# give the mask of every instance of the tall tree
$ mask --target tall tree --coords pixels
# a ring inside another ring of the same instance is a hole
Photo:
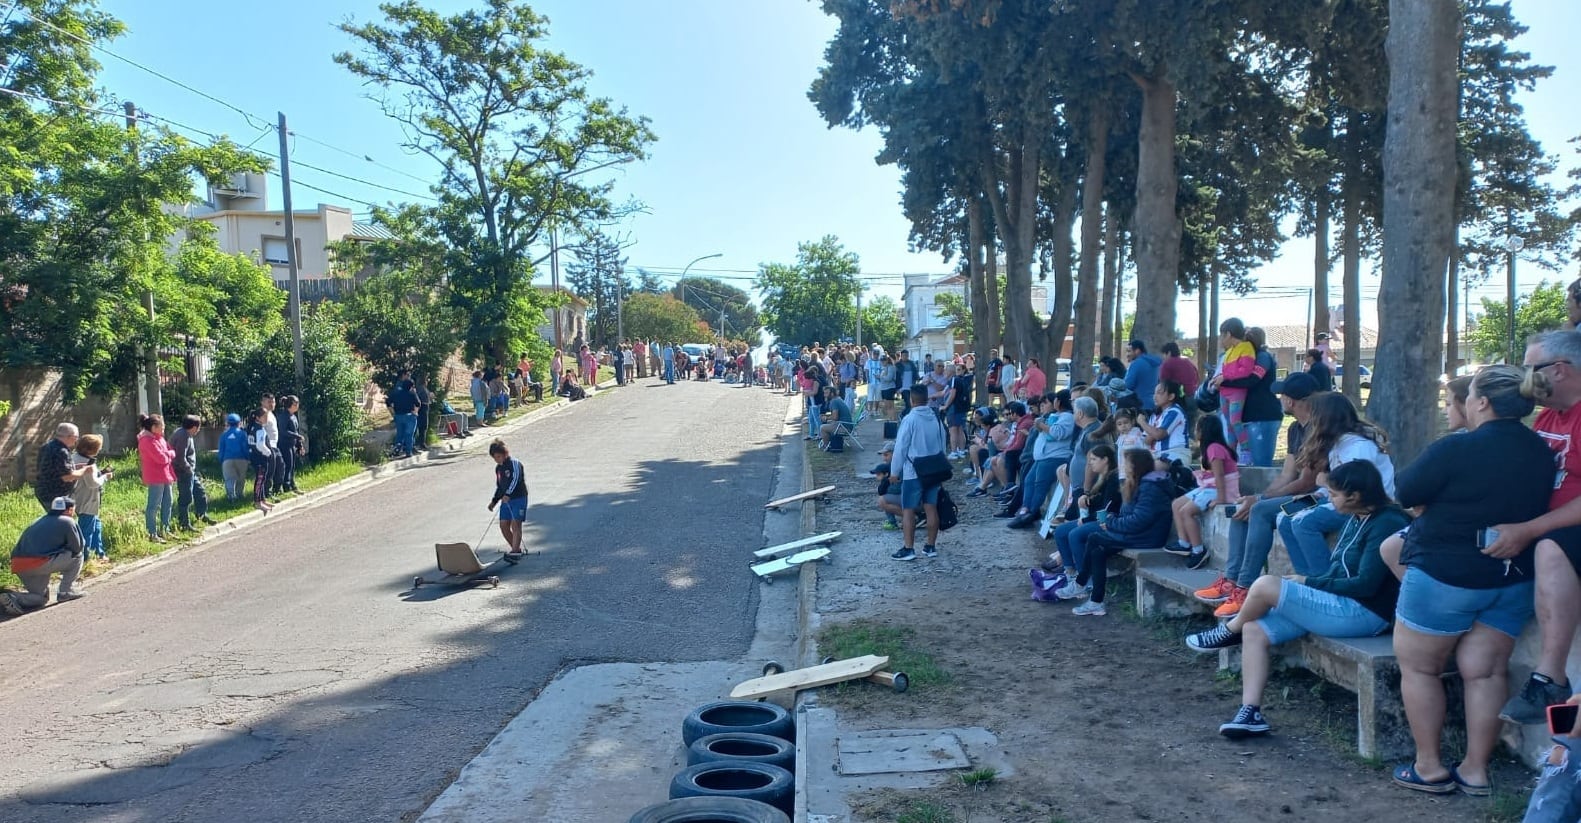
[[[625,324],[628,335],[634,339],[673,342],[699,339],[706,326],[691,307],[667,295],[657,295],[647,292],[639,292],[628,299],[625,306]]]
[[[589,303],[589,342],[601,346],[617,342],[620,324],[619,312],[622,300],[632,291],[632,285],[625,272],[626,259],[620,240],[601,231],[593,230],[587,233],[578,244],[570,247],[575,258],[566,265],[567,280],[574,292]]]
[[[770,263],[761,265],[757,286],[763,295],[763,315],[766,328],[781,342],[799,344],[836,340],[854,333],[855,319],[855,298],[861,286],[856,277],[861,272],[857,254],[846,251],[835,236],[829,235],[818,241],[799,243],[797,260],[794,264]]]
[[[687,277],[678,280],[670,293],[692,308],[721,337],[757,341],[762,329],[762,320],[747,291],[717,279],[704,277]]]
[[[864,305],[862,309],[862,332],[864,344],[876,344],[884,347],[886,352],[894,353],[900,348],[906,336],[906,331],[901,308],[898,303],[888,296],[881,296]]]
[[[1515,341],[1524,341],[1534,334],[1559,328],[1566,322],[1566,285],[1542,281],[1529,295],[1517,296]],[[1481,362],[1492,362],[1503,359],[1508,351],[1508,323],[1507,302],[1502,300],[1483,299],[1482,304],[1482,315],[1474,320],[1466,335],[1466,341]]]
[[[645,118],[634,118],[607,99],[593,97],[586,88],[587,70],[562,54],[544,49],[548,22],[525,4],[508,0],[486,0],[480,9],[445,16],[412,0],[380,5],[383,23],[341,24],[362,51],[336,54],[335,61],[368,84],[386,114],[402,125],[408,148],[432,158],[440,167],[440,179],[433,189],[439,205],[418,210],[424,232],[444,242],[449,297],[467,315],[464,342],[470,356],[498,359],[528,347],[548,305],[544,294],[531,285],[533,271],[529,250],[552,228],[587,229],[617,217],[612,181],[588,176],[591,172],[644,158],[654,136]]]

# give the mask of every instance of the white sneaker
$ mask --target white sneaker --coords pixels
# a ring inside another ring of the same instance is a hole
[[[1088,601],[1073,608],[1072,613],[1076,615],[1085,616],[1106,616],[1106,610],[1103,603]]]
[[[1078,599],[1087,595],[1088,591],[1084,586],[1079,585],[1072,580],[1055,592],[1055,597],[1062,600]]]

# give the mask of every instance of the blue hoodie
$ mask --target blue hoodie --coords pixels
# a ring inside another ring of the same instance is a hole
[[[218,456],[221,461],[232,460],[247,460],[250,454],[251,446],[246,432],[239,423],[232,423],[220,438],[218,445]]]
[[[1119,513],[1107,520],[1107,531],[1130,548],[1160,548],[1167,541],[1172,522],[1170,480],[1167,473],[1154,470],[1141,479],[1131,500],[1123,504]]]
[[[1159,372],[1163,359],[1156,354],[1144,353],[1132,360],[1127,369],[1124,380],[1125,386],[1137,396],[1143,410],[1150,412],[1155,410],[1153,395],[1159,381]]]

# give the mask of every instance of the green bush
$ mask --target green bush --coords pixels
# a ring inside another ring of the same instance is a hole
[[[196,414],[206,425],[215,426],[222,424],[225,412],[219,406],[212,387],[184,382],[179,382],[163,386],[161,390],[161,399],[163,415],[167,421],[178,421],[186,414]]]
[[[344,339],[343,331],[327,313],[312,312],[303,317],[303,353],[306,381],[300,393],[302,421],[307,434],[311,457],[315,460],[350,456],[360,436],[368,429],[359,401],[366,382],[366,368]],[[240,329],[223,337],[216,349],[210,383],[222,409],[245,415],[259,406],[259,397],[266,392],[279,396],[295,393],[292,345],[288,328],[264,337]]]

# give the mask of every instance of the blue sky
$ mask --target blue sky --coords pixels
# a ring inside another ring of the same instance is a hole
[[[635,240],[630,262],[672,275],[693,258],[721,252],[692,271],[747,282],[760,263],[793,260],[797,243],[833,233],[860,256],[873,293],[899,296],[901,272],[949,272],[937,255],[907,252],[907,224],[900,214],[898,173],[872,161],[880,146],[875,131],[828,130],[804,95],[835,27],[812,0],[538,0],[531,5],[551,19],[550,45],[593,70],[590,89],[650,118],[659,137],[647,163],[630,167],[619,176],[620,195],[642,200],[649,211],[613,228]],[[429,161],[401,150],[401,132],[330,57],[351,45],[334,24],[378,17],[375,0],[276,0],[265,13],[218,13],[232,4],[194,4],[172,0],[102,0],[103,8],[126,22],[130,32],[108,48],[254,115],[250,118],[103,54],[103,85],[149,112],[205,131],[226,133],[269,153],[278,145],[263,121],[284,110],[297,137],[294,160],[389,187],[421,193],[434,168]],[[1520,0],[1516,14],[1533,28],[1521,44],[1537,61],[1558,67],[1555,76],[1525,99],[1533,131],[1550,152],[1565,152],[1564,166],[1581,165],[1581,159],[1564,141],[1581,132],[1562,88],[1574,87],[1581,65],[1570,41],[1581,28],[1581,4],[1571,0]],[[320,200],[361,210],[400,195],[300,167],[295,179],[345,196],[296,189],[294,206],[307,209]],[[1224,311],[1263,324],[1304,322],[1307,298],[1225,301]],[[1259,276],[1269,286],[1306,286],[1310,280],[1311,241],[1294,240]],[[1195,302],[1181,300],[1179,326],[1194,326]],[[1529,264],[1520,271],[1523,291],[1546,275]],[[459,0],[428,0],[446,12],[473,5]],[[1370,298],[1378,280],[1368,272],[1362,286]],[[1371,300],[1364,304],[1364,323],[1373,315]]]

